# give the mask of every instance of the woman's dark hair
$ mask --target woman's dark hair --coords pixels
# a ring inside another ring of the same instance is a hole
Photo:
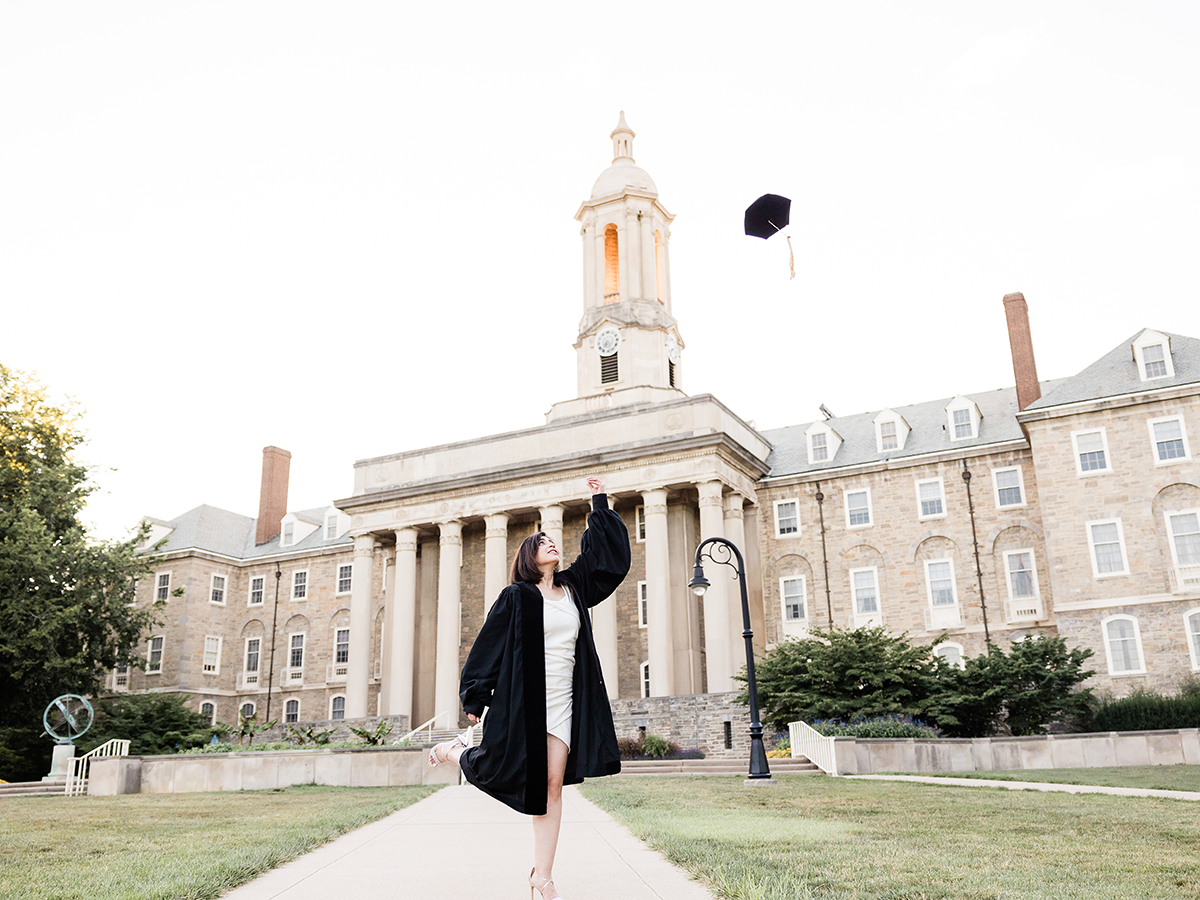
[[[524,540],[514,556],[510,572],[510,583],[537,583],[541,581],[542,574],[536,562],[540,542],[546,535],[544,531],[539,531]],[[559,568],[556,563],[555,576]]]

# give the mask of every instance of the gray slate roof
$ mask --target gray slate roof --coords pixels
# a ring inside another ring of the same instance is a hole
[[[1169,338],[1175,376],[1146,382],[1141,381],[1131,346],[1147,329],[1143,329],[1074,376],[1061,380],[1055,389],[1048,391],[1044,389],[1041,397],[1027,408],[1033,410],[1107,397],[1118,396],[1179,385],[1200,383],[1200,340],[1163,331],[1158,331]]]
[[[947,428],[946,407],[955,396],[891,409],[905,419],[911,429],[902,450],[877,451],[874,420],[881,410],[828,419],[825,423],[841,437],[843,442],[831,459],[809,465],[805,433],[812,422],[762,432],[774,447],[766,462],[771,468],[767,478],[811,473],[947,451],[960,450],[1024,439],[1022,430],[1016,419],[1017,403],[1015,387],[964,395],[976,403],[982,416],[978,436],[951,442]],[[1059,381],[1042,382],[1043,393],[1055,389]]]
[[[249,559],[309,549],[340,545],[352,545],[352,538],[347,534],[333,540],[324,540],[323,517],[328,507],[292,511],[298,519],[321,526],[301,540],[286,547],[280,547],[280,535],[261,545],[255,545],[257,519],[207,505],[201,505],[170,521],[152,520],[173,529],[158,552],[168,552],[190,549],[204,550],[239,559]]]

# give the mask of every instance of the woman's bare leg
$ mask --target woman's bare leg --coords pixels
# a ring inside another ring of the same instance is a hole
[[[562,788],[568,754],[568,746],[557,737],[547,734],[547,766],[548,772],[547,795],[547,813],[542,816],[533,816],[535,876],[534,880],[539,887],[545,879],[553,879],[553,869],[562,817]],[[544,900],[550,900],[559,896],[553,886],[548,886],[542,894]]]

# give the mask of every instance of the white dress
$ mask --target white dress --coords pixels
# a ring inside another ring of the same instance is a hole
[[[547,720],[547,733],[556,736],[570,748],[573,704],[573,676],[576,643],[580,627],[580,618],[569,589],[563,584],[564,597],[560,600],[544,600],[544,623]]]

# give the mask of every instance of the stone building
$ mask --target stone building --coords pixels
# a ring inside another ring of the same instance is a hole
[[[600,474],[634,541],[633,571],[612,600],[593,610],[594,631],[609,693],[624,722],[689,709],[695,735],[720,732],[699,718],[730,717],[726,696],[743,661],[741,599],[729,568],[709,568],[710,590],[699,600],[687,588],[694,550],[701,539],[722,535],[744,549],[752,624],[759,648],[811,631],[876,623],[927,641],[949,631],[938,652],[954,659],[1033,633],[1057,633],[1097,651],[1097,684],[1123,693],[1140,684],[1168,685],[1200,667],[1200,481],[1186,433],[1200,412],[1200,341],[1145,330],[1073,378],[1038,382],[1024,297],[1004,297],[1017,386],[759,432],[711,395],[684,393],[683,337],[673,312],[669,256],[671,215],[631,153],[634,134],[622,118],[612,133],[613,159],[576,213],[583,245],[583,314],[577,331],[577,396],[556,403],[538,427],[357,461],[352,495],[321,509],[287,513],[287,451],[266,448],[258,518],[202,507],[155,526],[157,572],[138,597],[165,599],[167,624],[146,643],[147,669],[113,673],[114,689],[179,689],[216,717],[233,722],[238,708],[261,709],[271,690],[271,715],[300,720],[396,715],[415,725],[437,716],[456,722],[458,673],[521,540],[542,528],[572,553],[585,524],[587,475]]]

